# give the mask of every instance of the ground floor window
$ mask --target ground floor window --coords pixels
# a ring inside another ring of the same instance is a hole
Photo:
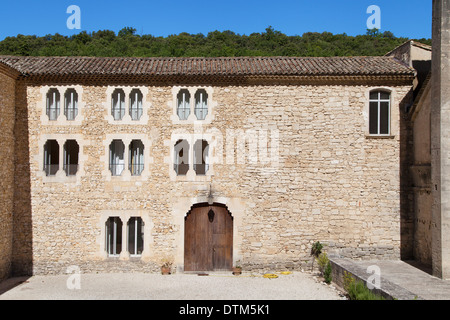
[[[140,217],[131,217],[128,222],[128,252],[132,255],[141,255],[143,250],[144,240],[144,223]]]
[[[106,250],[109,256],[117,256],[121,253],[122,249],[122,220],[118,217],[110,217],[106,222]]]
[[[116,257],[120,255],[123,249],[128,251],[131,256],[140,256],[144,249],[144,223],[141,217],[131,217],[125,222],[119,217],[109,217],[105,224],[105,249],[109,257]],[[126,235],[122,234],[123,223],[126,223]]]

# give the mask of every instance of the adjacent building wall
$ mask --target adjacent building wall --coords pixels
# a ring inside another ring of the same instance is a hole
[[[450,279],[450,203],[447,199],[450,199],[450,131],[450,37],[450,0],[433,0],[433,43],[431,105],[431,138],[432,188],[433,203],[432,214],[432,250],[433,274],[444,279]]]
[[[16,221],[23,231],[17,231],[17,266],[32,266],[32,272],[39,274],[66,272],[68,266],[77,265],[84,271],[156,271],[164,258],[172,258],[176,266],[182,271],[184,252],[184,217],[194,203],[207,202],[210,189],[214,202],[226,204],[234,218],[233,259],[248,268],[277,267],[297,268],[310,259],[311,246],[316,240],[329,244],[329,251],[353,258],[400,258],[400,199],[402,195],[400,176],[400,147],[404,135],[401,114],[411,99],[411,86],[383,87],[391,92],[391,136],[380,138],[368,137],[368,110],[369,92],[378,86],[303,85],[205,86],[137,86],[144,94],[144,120],[133,123],[110,120],[110,94],[116,86],[129,91],[130,86],[52,85],[27,86],[25,100],[17,110],[29,120],[18,123],[18,132],[27,134],[21,137],[21,152],[29,152],[29,157],[20,158],[21,167],[29,163],[30,171],[17,178],[18,196]],[[112,216],[120,216],[125,226],[129,217],[141,217],[145,223],[144,236],[145,248],[141,258],[130,257],[125,251],[117,258],[107,257],[105,250],[105,221]],[[176,141],[184,136],[191,144],[198,138],[206,139],[212,147],[214,160],[207,175],[203,177],[195,176],[191,170],[186,177],[176,177],[173,168],[173,147]],[[68,139],[76,139],[80,147],[80,168],[76,177],[57,176],[47,177],[43,172],[43,147],[47,139],[56,139],[61,145]],[[108,166],[108,147],[113,139],[122,139],[126,145],[133,139],[140,139],[145,145],[145,168],[142,176],[135,177],[126,172],[120,177],[111,176]],[[57,122],[45,121],[45,94],[50,87],[56,87],[63,92],[69,87],[77,88],[80,100],[79,122],[70,123],[64,120],[62,113]],[[175,118],[176,91],[182,87],[193,91],[201,87],[207,91],[211,113],[204,122],[192,121],[182,123]]]
[[[11,273],[12,255],[13,229],[13,213],[14,191],[14,162],[15,152],[14,148],[15,140],[14,132],[15,116],[15,80],[11,77],[0,70],[0,127],[2,139],[0,141],[0,162],[2,167],[0,171],[0,281],[8,277]]]
[[[413,243],[414,253],[414,259],[422,263],[431,268],[432,262],[432,237],[431,233],[432,225],[432,216],[431,211],[433,200],[431,193],[431,120],[431,89],[430,82],[427,80],[419,95],[418,99],[410,112],[413,132],[413,164],[411,168],[412,185],[414,193],[414,239]]]

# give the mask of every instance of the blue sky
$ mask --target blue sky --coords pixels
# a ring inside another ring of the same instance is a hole
[[[129,0],[125,1],[109,0],[26,0],[20,1],[2,0],[0,15],[0,41],[9,36],[15,36],[19,34],[40,36],[57,33],[65,35],[72,35],[84,30],[88,32],[108,29],[117,32],[125,26],[135,27],[138,34],[151,34],[155,36],[165,36],[182,32],[206,34],[211,31],[231,30],[239,34],[250,34],[254,32],[262,32],[269,26],[288,35],[301,35],[306,32],[331,32],[335,34],[346,33],[350,35],[364,34],[366,30],[366,22],[370,15],[365,12],[370,5],[378,5],[381,10],[381,31],[391,31],[397,36],[413,38],[431,38],[431,14],[432,0],[301,0],[280,0],[274,1],[258,0],[230,0],[221,2],[210,0],[175,0],[171,1],[149,0]],[[67,28],[66,22],[70,15],[65,12],[70,5],[78,5],[81,10],[81,30],[71,30]]]

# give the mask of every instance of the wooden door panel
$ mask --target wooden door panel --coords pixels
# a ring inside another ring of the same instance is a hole
[[[231,270],[232,264],[232,241],[233,221],[231,215],[225,207],[217,206],[206,206],[202,207],[194,207],[185,219],[185,271],[202,271],[225,270]],[[209,211],[213,209],[214,215]]]

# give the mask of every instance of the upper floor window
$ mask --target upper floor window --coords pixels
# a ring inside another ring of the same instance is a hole
[[[44,148],[44,168],[43,168],[47,176],[55,176],[59,169],[59,145],[57,141],[55,140],[49,140],[45,143]]]
[[[144,146],[141,140],[132,140],[129,146],[129,169],[131,173],[131,175],[136,176],[140,176],[144,168]]]
[[[178,140],[175,145],[174,148],[174,157],[175,155],[174,164],[174,169],[177,175],[186,175],[189,169],[189,144],[187,140]]]
[[[46,113],[49,118],[49,120],[57,120],[58,117],[60,113],[60,94],[58,90],[53,88],[48,91],[46,99]]]
[[[187,120],[190,114],[190,94],[188,90],[184,89],[180,90],[177,96],[177,114],[180,120]]]
[[[67,140],[64,145],[64,161],[63,168],[67,176],[71,176],[76,175],[77,171],[78,171],[79,151],[79,146],[76,140]]]
[[[205,90],[203,89],[198,89],[195,95],[195,105],[194,112],[198,120],[204,120],[206,117],[208,113],[208,106],[207,99],[208,101],[208,96]]]
[[[125,157],[124,159],[125,148],[124,143],[120,140],[113,140],[111,144],[110,143],[109,151],[110,161],[109,165],[112,176],[120,176],[122,173],[125,167]]]
[[[205,140],[197,140],[194,145],[194,164],[193,166],[195,171],[197,175],[205,175],[209,168],[209,145],[207,141]]]
[[[369,135],[390,135],[390,93],[385,91],[370,91],[369,112]]]
[[[140,90],[138,89],[133,89],[130,94],[130,102],[129,113],[131,117],[132,120],[140,120],[141,117],[143,113],[143,96]]]
[[[123,90],[121,89],[117,89],[113,92],[112,97],[112,102],[111,113],[115,121],[116,120],[122,120],[125,114],[125,94]]]
[[[76,117],[78,113],[78,95],[75,89],[69,89],[65,92],[64,99],[65,104],[64,107],[64,115],[66,116],[67,120],[75,120]]]

